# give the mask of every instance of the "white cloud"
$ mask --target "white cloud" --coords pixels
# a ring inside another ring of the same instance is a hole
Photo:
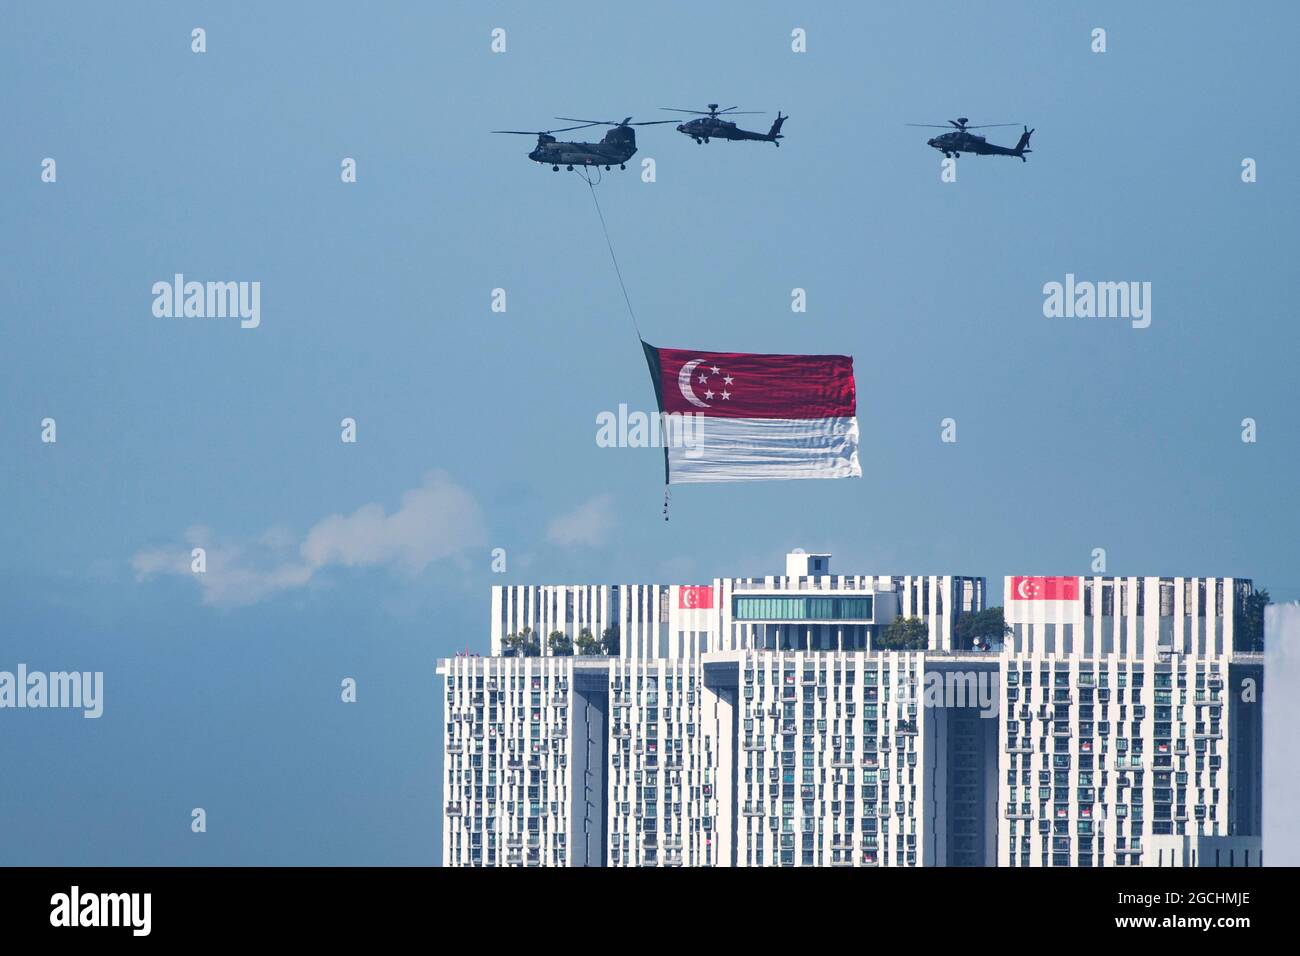
[[[589,500],[570,512],[556,517],[549,522],[547,530],[548,539],[553,543],[566,547],[598,547],[604,544],[615,524],[615,518],[612,499],[610,495],[600,495]]]
[[[145,549],[131,559],[138,581],[160,574],[188,575],[201,585],[205,604],[240,605],[253,603],[276,593],[306,586],[320,570],[333,566],[354,567],[389,566],[411,576],[421,573],[431,562],[457,556],[484,543],[486,536],[480,511],[473,497],[441,471],[427,474],[419,487],[403,493],[400,507],[389,515],[380,504],[365,504],[349,515],[329,515],[312,526],[297,547],[297,557],[284,557],[294,544],[292,533],[278,526],[259,535],[251,546],[214,544],[210,530],[195,526],[184,534],[185,545]],[[201,574],[191,571],[191,548],[198,546],[206,547],[206,572]]]

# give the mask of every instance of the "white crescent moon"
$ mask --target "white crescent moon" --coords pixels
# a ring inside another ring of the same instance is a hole
[[[712,407],[698,398],[694,393],[691,386],[691,379],[694,369],[705,360],[697,359],[685,363],[679,372],[679,389],[686,400],[696,407],[707,408]]]
[[[1026,592],[1026,587],[1029,583],[1027,579],[1022,579],[1017,586],[1017,596],[1022,599],[1029,599],[1029,596]]]

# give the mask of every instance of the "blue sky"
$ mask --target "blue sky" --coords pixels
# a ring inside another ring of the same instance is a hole
[[[485,649],[489,585],[513,581],[707,581],[716,575],[773,573],[792,546],[832,551],[839,570],[878,573],[1086,574],[1092,548],[1106,547],[1111,574],[1249,575],[1280,599],[1298,598],[1293,290],[1297,188],[1289,173],[1295,7],[1227,11],[1221,5],[1045,7],[1039,3],[815,5],[654,3],[650,5],[422,4],[344,5],[6,4],[0,15],[0,87],[6,101],[0,227],[5,323],[0,412],[0,667],[105,672],[105,716],[34,710],[0,713],[0,863],[427,863],[435,861],[439,709],[433,661],[459,648]],[[599,195],[645,337],[660,347],[855,355],[864,479],[679,488],[664,524],[659,453],[595,446],[597,412],[654,401],[585,184],[526,161],[533,141],[486,131],[560,126],[554,115],[659,119],[658,107],[714,103],[789,114],[784,144],[695,144],[666,126],[643,129],[633,167],[606,176]],[[938,156],[908,124],[958,117],[1035,126],[1031,161],[962,158],[957,184],[940,184]],[[151,286],[178,271],[193,279],[261,281],[262,326],[153,317]],[[1152,325],[1043,318],[1042,285],[1077,277],[1152,282]],[[201,541],[220,566],[204,588],[167,568]],[[509,573],[491,574],[490,548],[507,549]],[[340,183],[341,158],[357,158],[358,183]],[[358,704],[338,702],[345,676],[358,680]],[[42,418],[58,420],[57,445],[39,442]],[[190,808],[207,810],[208,833],[190,833]],[[1089,52],[1094,26],[1108,29],[1108,53]],[[339,442],[343,417],[358,420],[359,442]],[[1258,160],[1259,182],[1240,182],[1242,157]],[[958,420],[957,444],[939,442],[942,418]],[[807,29],[808,53],[790,52],[791,28]],[[807,289],[808,313],[790,312],[791,288]],[[208,53],[189,52],[193,27],[206,28]],[[492,288],[507,289],[508,313],[489,311]],[[489,52],[492,28],[507,29],[507,53]],[[57,160],[58,183],[40,182],[42,158]],[[1259,442],[1240,442],[1245,416],[1258,420]],[[657,182],[636,175],[641,158],[656,159]]]

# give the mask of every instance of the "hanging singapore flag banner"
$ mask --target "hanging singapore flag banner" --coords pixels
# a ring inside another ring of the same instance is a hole
[[[1014,576],[1011,580],[1010,599],[1028,601],[1040,600],[1047,601],[1079,601],[1079,581],[1077,577]]]
[[[859,435],[853,362],[850,356],[735,353],[656,348],[643,342],[664,427],[666,478],[669,483],[861,477],[858,455]]]
[[[679,591],[679,609],[685,609],[692,610],[713,608],[713,588],[709,586],[680,586]]]

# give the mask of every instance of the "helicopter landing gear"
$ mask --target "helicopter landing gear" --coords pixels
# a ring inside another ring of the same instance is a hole
[[[624,164],[620,164],[620,170],[626,170],[626,165]]]
[[[559,167],[558,165],[554,165],[553,164],[552,169],[555,173],[559,171]]]
[[[704,139],[704,143],[706,144],[710,141],[708,137],[705,137]]]
[[[606,165],[604,167],[605,171],[610,171],[611,167],[612,166]]]
[[[700,145],[702,145],[703,144],[703,140],[697,137],[695,137],[695,142]]]
[[[567,166],[567,171],[573,171],[574,167],[571,164]]]

